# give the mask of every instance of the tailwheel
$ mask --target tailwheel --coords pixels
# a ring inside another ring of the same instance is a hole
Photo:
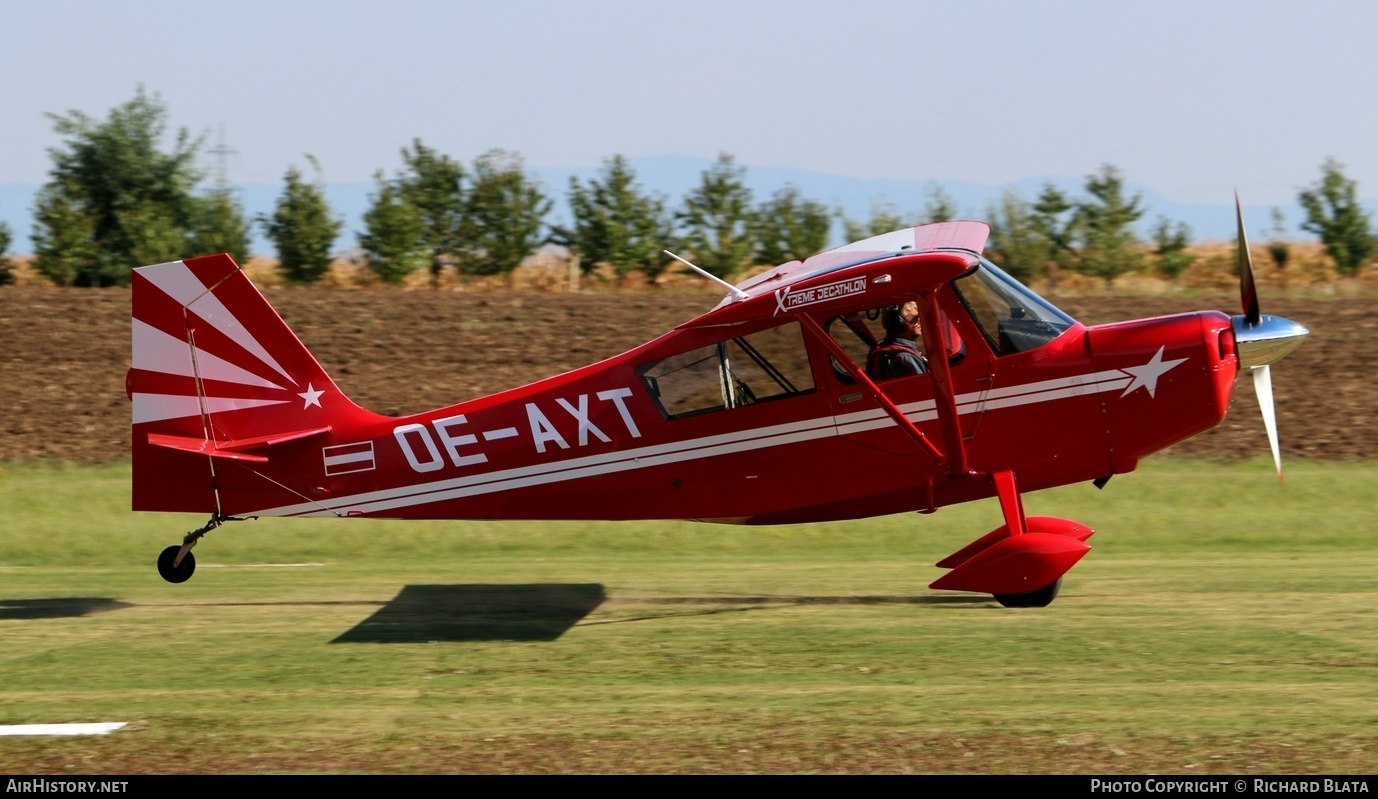
[[[180,563],[176,563],[179,554],[184,546],[172,545],[163,550],[158,557],[157,564],[158,572],[163,579],[171,583],[182,583],[189,579],[195,571],[195,557],[188,549],[182,557]]]
[[[213,513],[208,522],[200,528],[186,534],[182,545],[169,546],[160,553],[157,563],[159,574],[169,583],[183,583],[191,577],[195,569],[195,559],[191,552],[192,547],[206,534],[228,521],[242,521],[246,519],[223,515],[218,511]]]
[[[1012,594],[993,594],[994,598],[1003,606],[1008,608],[1027,607],[1047,607],[1059,593],[1063,578],[1059,577],[1056,581],[1045,587],[1031,592]]]

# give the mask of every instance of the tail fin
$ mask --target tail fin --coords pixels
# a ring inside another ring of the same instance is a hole
[[[345,398],[330,377],[228,254],[220,254],[134,269],[132,292],[133,367],[126,378],[126,390],[132,402],[133,509],[235,513],[243,508],[223,507],[216,466],[264,464],[281,452],[301,451],[289,444],[328,436],[331,429],[374,417]],[[269,490],[272,481],[259,481]]]

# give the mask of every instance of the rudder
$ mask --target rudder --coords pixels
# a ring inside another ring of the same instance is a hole
[[[132,275],[132,363],[125,385],[132,404],[133,508],[138,510],[234,513],[234,508],[224,508],[214,477],[218,462],[267,463],[274,447],[326,435],[332,428],[373,417],[347,399],[317,361],[227,253],[137,268]]]

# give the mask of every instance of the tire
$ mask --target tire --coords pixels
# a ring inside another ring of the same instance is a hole
[[[1031,592],[1015,594],[993,594],[994,598],[1003,606],[1009,608],[1034,607],[1047,607],[1059,593],[1062,582],[1062,577],[1049,585]]]
[[[184,557],[179,567],[174,568],[173,564],[181,547],[177,545],[167,547],[161,552],[157,561],[157,566],[160,576],[168,582],[176,584],[184,582],[190,578],[195,570],[195,557],[189,550]]]

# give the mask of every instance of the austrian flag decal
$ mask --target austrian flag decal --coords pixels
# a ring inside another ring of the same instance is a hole
[[[357,472],[370,471],[376,469],[373,441],[355,443],[322,448],[325,475],[330,476]]]

